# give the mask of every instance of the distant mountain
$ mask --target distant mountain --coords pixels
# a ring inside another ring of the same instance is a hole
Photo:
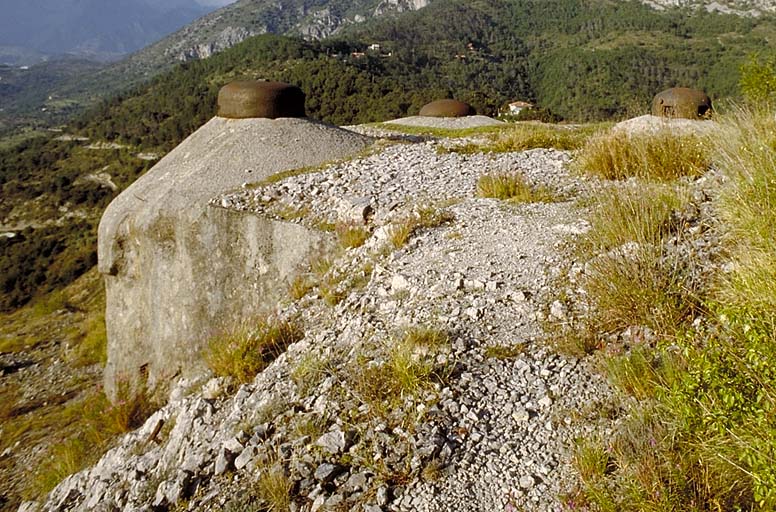
[[[302,37],[306,39],[320,39],[330,36],[344,27],[360,23],[389,14],[418,10],[430,4],[432,0],[239,0],[234,3],[202,17],[182,29],[137,53],[106,72],[131,78],[146,75],[160,69],[166,69],[176,63],[205,58],[239,43],[250,37],[267,33]]]
[[[677,84],[706,90],[715,101],[738,96],[739,67],[749,56],[776,40],[776,18],[765,16],[754,18],[697,11],[657,11],[635,1],[589,0],[438,0],[423,8],[393,16],[382,16],[338,30],[336,37],[312,41],[269,35],[256,36],[210,58],[186,62],[100,104],[71,122],[61,135],[48,134],[0,149],[0,224],[23,234],[0,245],[0,275],[10,276],[0,283],[0,310],[16,307],[37,294],[68,284],[93,262],[93,230],[67,219],[85,219],[94,226],[108,201],[152,165],[146,154],[162,155],[214,115],[219,88],[233,79],[269,79],[298,84],[306,94],[308,115],[338,125],[384,120],[416,113],[426,101],[453,96],[474,105],[479,113],[492,114],[509,101],[524,100],[538,104],[542,111],[572,121],[615,119],[647,112],[654,93]],[[0,100],[4,88],[25,101],[23,80],[30,75],[0,69]],[[71,108],[65,97],[49,93],[42,105],[49,116],[55,108]],[[127,83],[116,73],[102,75],[102,90]],[[91,177],[108,173],[117,190]],[[64,73],[81,64],[72,61]]]
[[[213,9],[188,0],[0,0],[0,63],[16,63],[20,49],[51,55],[67,54],[100,60],[115,59],[144,47],[192,21]],[[3,53],[3,46],[11,47],[9,52]]]

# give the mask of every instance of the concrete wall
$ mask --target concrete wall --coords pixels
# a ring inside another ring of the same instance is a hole
[[[308,257],[327,245],[327,235],[301,226],[209,205],[209,200],[246,182],[256,181],[280,171],[315,165],[357,154],[372,142],[367,138],[341,129],[302,119],[262,119],[228,120],[216,117],[196,132],[112,202],[101,220],[98,242],[100,271],[105,277],[107,296],[106,321],[108,340],[108,361],[105,374],[106,392],[114,398],[121,382],[133,384],[146,377],[151,388],[179,374],[185,374],[202,366],[201,350],[212,335],[250,320],[282,296],[289,281],[302,269]]]

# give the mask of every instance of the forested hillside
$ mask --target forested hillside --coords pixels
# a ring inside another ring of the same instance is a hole
[[[208,59],[186,63],[144,85],[104,103],[70,125],[69,133],[118,144],[114,147],[87,150],[82,142],[40,138],[0,152],[0,225],[18,232],[16,238],[0,238],[0,272],[3,294],[0,309],[15,308],[40,292],[61,286],[88,266],[95,257],[84,227],[93,230],[105,205],[152,164],[138,153],[165,153],[214,114],[217,89],[234,78],[266,78],[296,83],[306,92],[309,116],[338,124],[363,123],[414,114],[426,101],[450,95],[472,103],[481,113],[493,114],[508,101],[528,100],[569,121],[590,121],[644,113],[652,96],[661,89],[678,85],[703,88],[716,100],[738,97],[739,68],[748,55],[768,46],[768,38],[776,35],[776,24],[772,18],[753,19],[700,12],[656,12],[636,2],[619,3],[594,0],[458,0],[435,3],[422,10],[354,26],[333,38],[314,43],[274,36],[258,36]],[[66,252],[69,263],[61,272],[45,271],[47,265],[27,256],[55,259]],[[107,172],[116,190],[88,176]],[[47,250],[35,246],[45,234]],[[19,230],[27,224],[46,228]]]

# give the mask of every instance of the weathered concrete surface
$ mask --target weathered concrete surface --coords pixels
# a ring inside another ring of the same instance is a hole
[[[370,144],[371,139],[335,127],[303,119],[252,119],[232,120],[216,117],[199,129],[112,202],[100,222],[98,246],[99,270],[105,277],[107,296],[106,321],[108,340],[108,360],[105,373],[106,392],[113,397],[121,381],[136,382],[140,374],[147,374],[149,387],[200,365],[200,352],[208,338],[224,328],[247,320],[275,301],[309,255],[327,242],[324,235],[301,226],[208,206],[209,199],[248,182],[254,182],[281,171],[324,163],[356,154]]]

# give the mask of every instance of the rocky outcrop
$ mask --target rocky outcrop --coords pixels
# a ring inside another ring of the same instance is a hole
[[[216,195],[285,170],[311,166],[354,155],[370,144],[367,137],[305,119],[227,119],[216,117],[198,130],[111,203],[99,226],[99,271],[106,277],[108,357],[105,376],[106,391],[114,396],[122,381],[135,382],[144,375],[151,386],[198,365],[200,351],[208,338],[233,324],[244,322],[272,304],[308,257],[326,244],[326,237],[318,231],[287,222],[227,210],[208,204]]]
[[[426,7],[430,4],[430,0],[382,0],[375,9],[374,14],[375,16],[379,16],[389,12],[402,12],[416,10]]]
[[[742,16],[750,16],[755,17],[770,13],[776,12],[776,5],[770,0],[640,0],[644,3],[656,9],[662,10],[676,8],[704,9],[709,12],[717,12]]]
[[[243,27],[237,27],[227,26],[214,37],[209,40],[183,49],[179,48],[169,53],[174,53],[176,60],[185,62],[187,61],[208,58],[214,54],[234,46],[251,37],[267,33],[266,29],[260,30],[253,29],[249,30]]]

